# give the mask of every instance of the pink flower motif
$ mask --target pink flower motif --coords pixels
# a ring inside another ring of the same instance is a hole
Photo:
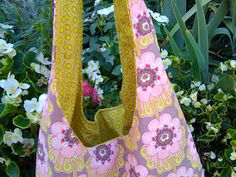
[[[186,167],[181,167],[175,172],[177,173],[172,173],[167,176],[168,177],[193,177],[194,175],[194,170],[191,168],[187,169]]]
[[[162,114],[159,119],[155,119],[151,121],[148,125],[148,131],[143,134],[142,139],[143,143],[145,144],[145,148],[148,155],[153,157],[157,156],[161,160],[169,157],[173,154],[180,150],[180,146],[182,142],[182,131],[180,127],[180,122],[178,118],[174,118],[172,119],[171,115],[167,114]]]
[[[97,173],[100,175],[107,173],[108,171],[112,171],[115,168],[119,154],[119,150],[117,141],[115,140],[108,143],[91,148],[88,148],[88,150],[91,160],[90,164],[91,170],[91,172],[93,176]]]
[[[133,155],[129,154],[127,158],[128,161],[125,163],[125,167],[127,175],[126,177],[148,177],[148,170],[146,169],[147,168],[141,165],[138,165],[137,161]]]
[[[51,127],[51,133],[52,131],[51,138],[51,145],[55,152],[55,154],[60,155],[65,158],[77,158],[81,156],[83,152],[81,143],[80,143],[72,130],[69,125],[64,122],[55,122]]]
[[[47,174],[48,170],[48,158],[46,146],[45,137],[41,131],[39,131],[39,140],[37,150],[37,156],[36,161],[37,161],[36,165],[37,173],[41,176],[49,177],[48,172]]]
[[[130,1],[130,5],[128,6],[130,6],[131,16],[133,18],[137,18],[138,16],[144,14],[142,13],[147,13],[148,11],[146,6],[143,0],[139,0],[138,2],[134,2],[134,3]]]
[[[147,102],[153,97],[157,97],[162,94],[164,89],[168,86],[168,78],[165,71],[161,58],[156,58],[153,52],[146,52],[142,54],[141,59],[137,59],[137,71],[138,91],[138,96],[139,100],[143,102]]]
[[[154,26],[152,22],[152,20],[149,14],[145,12],[141,15],[138,15],[136,19],[135,17],[133,20],[134,29],[134,33],[137,39],[138,38],[144,36],[150,33],[154,30]]]

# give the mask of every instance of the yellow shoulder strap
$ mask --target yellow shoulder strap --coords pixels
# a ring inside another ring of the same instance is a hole
[[[82,84],[83,80],[82,71],[82,51],[83,29],[83,19],[82,14],[83,8],[83,4],[82,0],[58,0],[56,3],[55,34],[53,41],[55,46],[55,55],[52,69],[55,74],[54,84],[56,85],[58,96],[57,101],[64,114],[65,117],[75,133],[83,144],[90,147],[103,143],[111,139],[128,134],[132,124],[135,111],[136,101],[136,83],[135,46],[132,25],[128,4],[128,0],[114,0],[115,17],[118,36],[121,60],[123,75],[123,79],[121,95],[122,104],[116,107],[99,110],[95,116],[95,121],[91,122],[87,120],[83,112],[82,105],[83,94],[82,93]]]

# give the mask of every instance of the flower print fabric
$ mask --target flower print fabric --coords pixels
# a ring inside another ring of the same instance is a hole
[[[48,95],[41,120],[41,128],[39,134],[39,138],[37,154],[37,161],[36,176],[39,177],[135,177],[177,177],[185,176],[192,177],[204,177],[204,173],[196,147],[170,82],[168,78],[160,56],[160,50],[157,41],[156,33],[152,21],[151,17],[143,0],[128,0],[127,4],[130,10],[130,18],[132,19],[133,35],[136,48],[135,54],[137,82],[137,104],[132,126],[128,135],[114,139],[91,148],[86,148],[78,139],[65,118],[58,101],[58,93],[55,86],[56,80],[55,78],[56,72],[52,70],[49,82]],[[54,59],[55,51],[56,46],[53,46],[53,68],[56,63]],[[56,1],[54,8],[56,13],[57,4],[61,1]],[[54,36],[56,31],[61,29],[54,29]],[[54,12],[54,21],[57,15]],[[69,9],[66,13],[70,13]]]

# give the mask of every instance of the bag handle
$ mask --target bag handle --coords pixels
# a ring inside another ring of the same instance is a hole
[[[82,53],[83,31],[83,19],[82,15],[83,7],[83,0],[59,0],[55,2],[56,12],[54,22],[55,27],[53,40],[54,48],[54,60],[52,68],[52,73],[55,73],[55,77],[51,83],[54,84],[57,91],[57,102],[69,124],[81,142],[88,147],[94,146],[105,142],[111,139],[123,136],[128,134],[132,124],[136,105],[136,88],[137,84],[136,77],[135,47],[134,36],[132,26],[132,22],[129,9],[128,0],[114,0],[115,18],[119,44],[123,77],[121,93],[120,92],[122,104],[116,107],[99,110],[95,116],[95,121],[91,122],[87,120],[83,112],[82,103],[83,96],[82,89],[83,76],[82,75]]]

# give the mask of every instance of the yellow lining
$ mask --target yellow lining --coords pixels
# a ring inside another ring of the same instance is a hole
[[[55,75],[54,81],[57,89],[58,97],[58,102],[65,116],[73,130],[83,144],[89,147],[103,143],[111,139],[123,136],[128,134],[132,124],[135,112],[136,100],[136,74],[135,51],[135,45],[131,19],[128,4],[128,0],[114,0],[116,27],[118,35],[121,60],[123,75],[123,80],[121,94],[121,98],[122,104],[116,107],[99,110],[95,116],[95,121],[91,122],[87,120],[83,112],[82,103],[83,96],[82,91],[82,84],[83,80],[82,71],[82,56],[83,18],[82,19],[83,4],[82,0],[58,0],[56,4],[55,35],[53,40],[55,47],[55,56],[52,71]]]

